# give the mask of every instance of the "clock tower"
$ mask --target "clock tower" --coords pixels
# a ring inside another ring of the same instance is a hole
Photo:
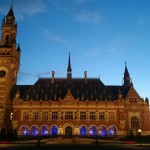
[[[11,7],[6,17],[3,18],[2,23],[1,29],[0,48],[0,130],[4,129],[7,130],[11,129],[12,127],[11,121],[12,117],[12,108],[13,110],[12,104],[11,93],[13,89],[16,84],[18,71],[19,71],[20,59],[20,46],[16,44],[17,25],[15,21],[15,18],[12,6]]]

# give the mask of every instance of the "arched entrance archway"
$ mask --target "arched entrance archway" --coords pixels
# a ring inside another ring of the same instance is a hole
[[[71,137],[72,135],[72,127],[68,126],[65,128],[65,136],[67,137]]]
[[[87,130],[85,126],[82,126],[80,129],[80,135],[82,136],[86,136]]]
[[[114,126],[110,126],[108,129],[108,134],[110,137],[115,136],[116,136],[116,128]]]

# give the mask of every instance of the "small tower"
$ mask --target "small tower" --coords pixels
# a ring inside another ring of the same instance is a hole
[[[2,33],[0,45],[2,46],[9,47],[7,46],[12,46],[12,43],[13,45],[16,41],[15,40],[17,32],[17,24],[15,22],[15,18],[12,6],[11,7],[6,17],[6,19],[5,17],[2,21]]]
[[[12,112],[12,106],[11,93],[13,89],[16,84],[17,80],[17,75],[19,71],[20,61],[20,52],[21,54],[20,46],[16,44],[17,26],[16,22],[15,21],[14,10],[13,12],[12,4],[11,7],[7,15],[2,21],[1,31],[0,48],[0,88],[0,112],[0,131],[1,129],[5,129],[7,130],[12,128],[11,118]]]
[[[70,52],[69,54],[68,66],[67,71],[67,77],[68,83],[70,83],[72,76],[71,61],[70,60]]]
[[[134,84],[132,84],[130,76],[127,68],[127,64],[125,62],[125,66],[124,79],[123,77],[124,82],[123,85],[126,86],[132,86]]]

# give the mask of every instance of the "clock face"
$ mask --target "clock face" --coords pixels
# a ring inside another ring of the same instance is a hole
[[[1,78],[5,77],[6,73],[6,71],[2,70],[0,70],[0,78]]]

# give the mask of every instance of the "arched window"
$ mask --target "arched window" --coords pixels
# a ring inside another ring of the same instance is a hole
[[[108,135],[111,136],[116,136],[116,128],[112,126],[110,127],[109,127],[108,131]]]
[[[90,129],[90,135],[95,136],[97,135],[97,131],[95,126],[92,126]]]
[[[52,135],[58,135],[58,130],[56,126],[52,126]]]
[[[34,125],[31,129],[31,135],[33,136],[37,136],[38,134],[38,128],[35,126]]]
[[[21,129],[21,135],[26,136],[29,134],[29,131],[27,127],[25,126],[24,125]]]
[[[80,130],[80,135],[82,136],[86,136],[86,135],[87,131],[86,133],[87,130],[85,126],[82,126]]]
[[[100,137],[104,137],[107,136],[107,132],[105,127],[103,126],[101,126],[99,130],[99,133]]]
[[[132,117],[131,118],[131,129],[139,129],[139,121],[138,117],[134,116]]]
[[[43,136],[48,135],[48,128],[46,126],[42,126],[41,131],[41,135]]]
[[[5,40],[5,45],[8,45],[9,43],[9,35],[6,35]]]

